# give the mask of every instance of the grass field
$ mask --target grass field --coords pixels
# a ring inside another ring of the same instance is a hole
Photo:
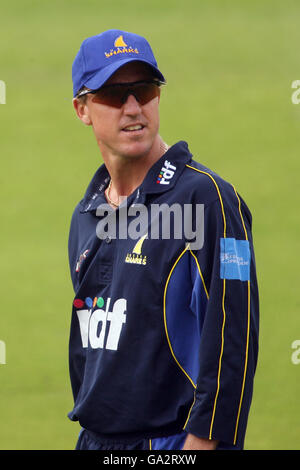
[[[291,343],[300,337],[299,263],[300,240],[299,233],[300,107],[291,102],[292,82],[300,78],[299,44],[300,40],[300,1],[257,0],[233,1],[215,0],[156,0],[126,4],[122,1],[69,0],[12,0],[1,5],[0,79],[6,83],[6,104],[0,104],[1,134],[0,146],[1,158],[0,186],[1,190],[1,292],[0,339],[6,344],[6,365],[0,364],[0,449],[73,449],[79,428],[66,417],[73,404],[68,374],[68,341],[72,296],[67,257],[67,239],[71,214],[101,160],[91,129],[83,126],[75,116],[72,107],[71,63],[83,39],[110,28],[119,28],[145,35],[152,45],[160,66],[168,81],[161,100],[161,134],[169,144],[186,139],[195,158],[232,182],[247,202],[252,212],[261,305],[260,353],[245,449],[300,449],[300,366],[291,362]]]

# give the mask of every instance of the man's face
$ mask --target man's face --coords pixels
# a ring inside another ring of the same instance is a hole
[[[103,156],[112,155],[130,158],[138,157],[150,153],[155,141],[158,137],[159,123],[159,95],[144,105],[140,104],[133,95],[129,95],[123,105],[119,108],[113,107],[102,103],[97,99],[97,95],[88,94],[87,98],[85,111],[88,119],[88,124],[92,125],[99,147]],[[139,62],[134,62],[125,65],[114,74],[104,85],[109,85],[119,83],[130,83],[145,80],[151,80],[153,77],[151,71],[146,64]]]

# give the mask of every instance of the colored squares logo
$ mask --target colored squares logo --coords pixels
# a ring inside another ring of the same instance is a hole
[[[104,299],[101,297],[98,298],[96,297],[93,299],[89,297],[86,297],[85,300],[80,299],[78,298],[74,299],[73,304],[76,309],[80,309],[84,307],[85,306],[90,309],[97,306],[98,308],[102,308],[104,305]]]
[[[162,170],[158,176],[158,178],[156,182],[158,184],[159,184],[163,176]]]

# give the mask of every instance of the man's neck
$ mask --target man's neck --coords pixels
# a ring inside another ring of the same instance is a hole
[[[137,187],[142,183],[149,170],[155,162],[159,160],[168,148],[161,137],[158,138],[152,150],[149,154],[140,157],[130,158],[113,158],[115,157],[108,158],[103,156],[104,162],[111,177],[111,182],[106,194],[108,202],[113,201],[117,204],[121,203],[122,198],[127,197],[134,192]]]

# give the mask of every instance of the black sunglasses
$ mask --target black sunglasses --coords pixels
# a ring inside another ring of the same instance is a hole
[[[84,90],[75,97],[78,98],[88,94],[95,94],[98,101],[102,104],[118,108],[121,108],[126,101],[129,95],[133,95],[140,104],[144,105],[159,95],[159,87],[166,83],[158,80],[150,80],[146,81],[141,81],[126,83],[121,83],[106,85],[96,90]]]

